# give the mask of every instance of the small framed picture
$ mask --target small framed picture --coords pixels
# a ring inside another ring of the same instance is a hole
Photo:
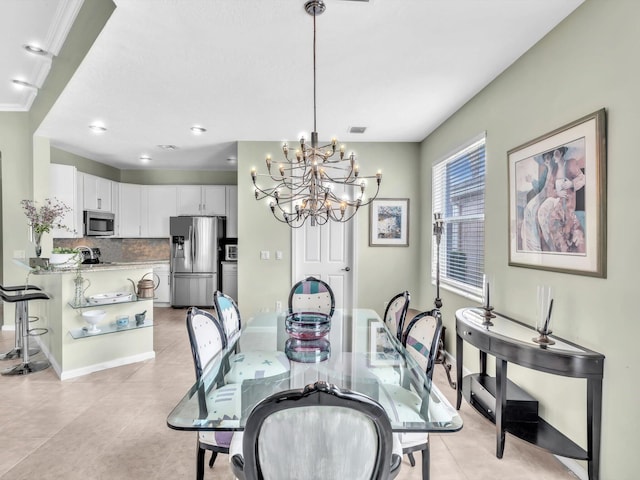
[[[606,149],[605,110],[602,109],[508,151],[509,198],[509,265],[606,278]]]
[[[370,205],[369,246],[409,246],[409,199],[374,199]]]

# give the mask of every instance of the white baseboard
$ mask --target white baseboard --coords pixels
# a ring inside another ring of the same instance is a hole
[[[41,342],[39,338],[35,337],[38,344],[50,363],[60,380],[66,380],[74,378],[107,369],[139,362],[146,360],[155,358],[155,351],[146,352],[105,362],[98,363],[86,366],[81,368],[63,371],[61,367],[52,356],[45,344]]]
[[[119,358],[111,361],[99,363],[76,369],[64,371],[59,376],[61,380],[65,380],[112,368],[139,362],[146,360],[155,358],[155,351],[151,351],[131,356]]]
[[[575,460],[570,458],[564,457],[558,455],[554,455],[558,460],[580,480],[589,480],[587,471]],[[452,372],[455,378],[455,369],[456,363],[455,359],[449,352],[445,351],[445,355],[448,363],[452,365]],[[473,373],[465,367],[463,365],[463,376],[469,375]]]

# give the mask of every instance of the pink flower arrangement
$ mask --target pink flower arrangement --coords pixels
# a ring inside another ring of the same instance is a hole
[[[68,227],[60,223],[65,214],[72,210],[65,203],[55,199],[46,198],[43,205],[38,209],[34,200],[22,200],[21,204],[30,223],[33,229],[36,234],[48,233],[53,228],[65,229],[69,231]]]

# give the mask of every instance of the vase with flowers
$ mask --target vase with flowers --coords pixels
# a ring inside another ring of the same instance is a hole
[[[40,257],[42,251],[41,242],[43,233],[48,233],[54,228],[64,229],[70,231],[68,227],[61,222],[66,213],[71,211],[71,208],[57,199],[46,198],[40,207],[37,206],[37,202],[32,200],[22,200],[21,204],[29,221],[29,225],[32,229],[35,248],[36,256]]]

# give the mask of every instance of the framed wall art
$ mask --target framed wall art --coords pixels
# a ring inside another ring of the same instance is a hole
[[[409,199],[374,199],[370,205],[369,246],[409,246]]]
[[[508,152],[509,206],[509,265],[606,278],[606,111],[602,109],[535,139]]]

